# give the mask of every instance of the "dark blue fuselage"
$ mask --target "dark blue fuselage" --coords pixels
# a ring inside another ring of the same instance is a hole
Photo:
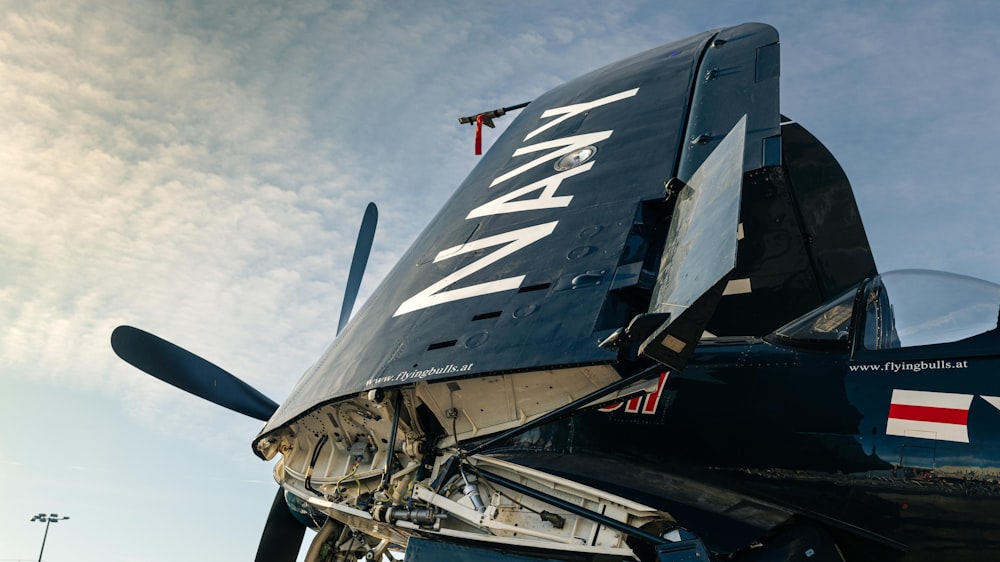
[[[850,559],[930,560],[946,554],[949,560],[987,560],[1000,544],[1000,409],[996,405],[1000,384],[995,375],[1000,363],[1000,331],[996,327],[955,342],[872,349],[873,318],[865,289],[855,298],[852,328],[833,341],[802,341],[773,334],[765,338],[720,338],[703,340],[684,372],[664,375],[656,392],[596,408],[530,433],[499,453],[529,465],[590,482],[663,508],[719,551],[739,547],[791,522],[819,522],[829,529]]]

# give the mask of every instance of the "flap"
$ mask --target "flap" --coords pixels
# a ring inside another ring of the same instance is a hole
[[[631,334],[642,339],[640,353],[675,370],[681,370],[690,356],[722,295],[725,284],[736,263],[746,124],[746,116],[740,119],[679,192],[658,275],[649,312],[664,315],[665,320],[648,335]]]

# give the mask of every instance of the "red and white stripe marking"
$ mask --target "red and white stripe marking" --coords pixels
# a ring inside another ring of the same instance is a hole
[[[893,389],[886,434],[917,438],[968,443],[968,412],[974,395]]]

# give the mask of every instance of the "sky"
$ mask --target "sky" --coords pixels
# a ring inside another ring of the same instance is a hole
[[[914,267],[948,270],[1000,282],[1000,229],[994,133],[1000,130],[1000,43],[995,36],[1000,7],[991,1],[919,2],[654,1],[584,0],[565,2],[442,0],[403,1],[111,0],[0,0],[0,428],[0,561],[37,560],[45,527],[28,519],[39,511],[72,517],[51,527],[43,559],[52,562],[141,562],[252,559],[275,488],[270,465],[252,455],[250,443],[263,424],[194,398],[141,373],[118,359],[109,348],[109,333],[120,323],[141,327],[211,360],[279,402],[333,337],[356,232],[368,200],[380,205],[380,226],[359,301],[366,297],[476,162],[472,127],[458,125],[457,117],[526,101],[575,76],[643,50],[710,29],[752,20],[773,24],[782,36],[782,112],[809,128],[836,155],[851,180],[880,270]],[[486,129],[487,148],[500,132]]]

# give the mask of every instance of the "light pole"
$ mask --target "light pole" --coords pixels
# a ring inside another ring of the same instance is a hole
[[[69,519],[67,515],[61,517],[57,514],[49,514],[41,513],[30,518],[32,522],[45,522],[46,526],[38,561],[41,562],[49,527],[50,524]]]

